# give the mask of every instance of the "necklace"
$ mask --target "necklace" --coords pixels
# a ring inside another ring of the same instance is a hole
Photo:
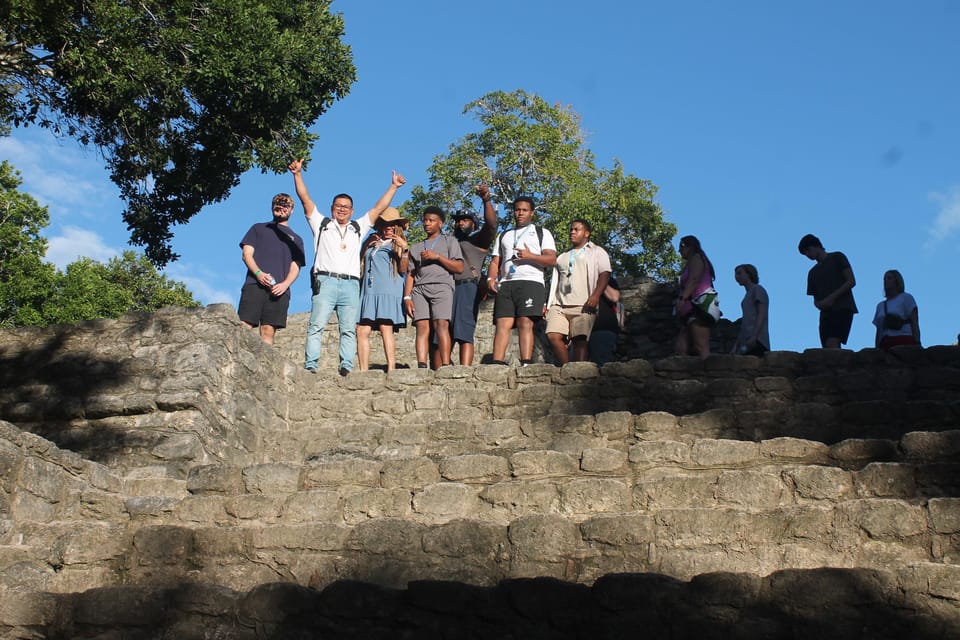
[[[345,227],[341,230],[340,224],[338,222],[336,225],[336,229],[341,240],[340,244],[340,248],[341,252],[346,252],[347,246],[345,240],[349,225]]]

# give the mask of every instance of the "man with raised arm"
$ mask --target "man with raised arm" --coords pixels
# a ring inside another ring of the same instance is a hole
[[[469,211],[458,211],[452,216],[454,221],[454,237],[459,242],[464,262],[464,270],[458,274],[454,274],[455,286],[451,324],[451,332],[452,344],[459,344],[459,364],[468,366],[472,365],[474,356],[474,339],[481,295],[479,285],[482,278],[483,264],[495,237],[497,226],[497,218],[495,209],[492,203],[489,187],[485,184],[476,186],[476,192],[483,202],[484,210],[483,226],[479,226],[477,215]],[[441,357],[438,350],[437,357]]]
[[[311,270],[313,294],[310,317],[306,340],[304,369],[316,373],[321,354],[322,334],[331,314],[336,310],[339,327],[339,373],[346,376],[352,369],[356,352],[356,329],[360,308],[360,255],[361,241],[391,202],[398,189],[405,183],[405,178],[393,170],[391,184],[372,208],[357,220],[353,220],[353,200],[348,194],[340,193],[333,198],[330,217],[321,215],[310,196],[302,175],[303,159],[290,162],[289,169],[294,177],[296,192],[302,204],[314,238],[315,255]]]

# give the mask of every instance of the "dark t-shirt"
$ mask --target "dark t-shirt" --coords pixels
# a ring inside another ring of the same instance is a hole
[[[820,300],[835,292],[845,281],[843,272],[847,269],[852,269],[848,260],[842,252],[833,252],[827,254],[824,258],[810,269],[808,276],[807,294],[813,296],[814,300]],[[837,299],[829,311],[844,311],[857,314],[857,310],[852,291],[848,291]]]
[[[286,225],[282,225],[272,222],[254,224],[248,231],[240,242],[241,247],[247,245],[253,247],[256,263],[262,271],[270,274],[279,282],[283,280],[288,276],[291,263],[294,262],[302,268],[305,264],[304,244],[302,238]],[[257,282],[256,277],[247,269],[244,285]]]

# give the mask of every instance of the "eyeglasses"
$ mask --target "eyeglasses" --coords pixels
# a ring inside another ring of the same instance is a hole
[[[334,204],[333,206],[332,204],[332,209],[337,210],[348,210],[352,209],[352,205],[338,204]]]

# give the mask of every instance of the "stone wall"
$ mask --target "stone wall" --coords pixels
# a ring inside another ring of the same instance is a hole
[[[524,368],[485,366],[338,375],[329,367],[314,376],[240,326],[231,307],[219,306],[48,329],[0,332],[0,442],[0,632],[9,637],[306,637],[320,628],[328,636],[620,637],[638,628],[669,637],[890,637],[947,638],[960,632],[960,350],[952,347],[770,353],[762,357],[671,358]]]

